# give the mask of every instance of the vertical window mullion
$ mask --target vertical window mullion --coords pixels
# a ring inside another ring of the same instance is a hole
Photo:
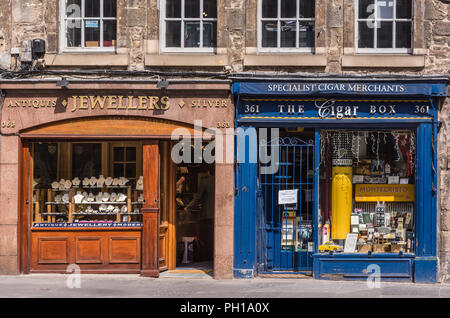
[[[103,47],[104,40],[103,37],[103,22],[104,12],[104,8],[103,4],[104,0],[100,0],[100,15],[99,28],[100,36],[99,34],[100,47]]]
[[[281,13],[281,0],[277,0],[277,48],[281,48],[281,19],[280,21]]]
[[[185,9],[185,0],[182,0],[181,14],[181,18],[180,22],[181,26],[181,48],[185,48],[185,29],[184,25]]]
[[[396,48],[396,21],[397,17],[396,8],[396,0],[393,0],[393,16],[392,37],[393,35],[392,44],[392,48]]]
[[[299,36],[300,20],[299,22],[300,16],[300,3],[298,3],[302,0],[296,0],[296,48],[299,48]]]
[[[200,26],[200,32],[199,36],[200,40],[200,48],[203,48],[203,0],[200,0],[200,24],[199,22]]]
[[[377,49],[378,47],[377,35],[378,33],[378,27],[381,27],[381,23],[378,18],[378,13],[379,15],[378,8],[378,0],[375,0],[374,5],[375,3],[374,14],[375,21],[374,28],[374,48]]]
[[[84,48],[85,48],[85,0],[81,0],[81,36],[81,47]]]

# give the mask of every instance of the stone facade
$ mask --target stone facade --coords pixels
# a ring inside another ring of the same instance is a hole
[[[117,48],[115,54],[62,53],[59,47],[59,0],[1,0],[0,5],[0,68],[13,69],[21,62],[9,54],[13,48],[21,49],[24,40],[39,38],[46,40],[46,52],[45,61],[48,69],[103,68],[135,71],[146,70],[169,70],[222,71],[226,73],[246,72],[250,73],[269,72],[283,72],[291,74],[354,75],[407,75],[411,76],[434,75],[449,76],[450,58],[450,0],[414,0],[413,53],[396,55],[355,54],[354,17],[354,0],[316,0],[316,32],[314,53],[258,53],[257,36],[257,0],[218,0],[217,51],[213,54],[175,53],[161,53],[159,40],[160,34],[159,9],[162,1],[152,0],[117,0]],[[450,99],[441,101],[440,119],[443,123],[439,133],[438,149],[440,166],[439,238],[440,278],[444,281],[450,281],[450,203],[448,190],[450,181]],[[0,273],[17,273],[17,250],[9,245],[16,235],[14,225],[18,223],[16,216],[8,212],[8,217],[1,217],[0,234]],[[16,137],[1,136],[0,174],[3,179],[10,173],[17,170],[18,158],[9,154],[18,148]],[[7,189],[1,189],[0,206],[17,207],[17,197]]]

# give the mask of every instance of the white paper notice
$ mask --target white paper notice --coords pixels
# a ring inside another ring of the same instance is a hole
[[[278,194],[278,204],[293,204],[297,203],[298,193],[298,189],[294,189],[296,190],[280,190]]]

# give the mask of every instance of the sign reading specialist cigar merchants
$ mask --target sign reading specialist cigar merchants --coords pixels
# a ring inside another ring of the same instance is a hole
[[[391,202],[414,202],[414,184],[358,184],[355,187],[355,201],[360,202],[376,202],[380,201]]]

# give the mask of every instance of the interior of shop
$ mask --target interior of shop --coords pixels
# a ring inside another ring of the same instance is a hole
[[[337,253],[341,252],[356,253],[414,253],[414,244],[415,160],[416,156],[415,143],[415,130],[325,130],[320,132],[320,182],[319,195],[320,199],[319,218],[319,252]]]
[[[33,199],[33,223],[46,223],[60,225],[64,223],[88,226],[104,224],[142,222],[141,210],[143,202],[143,188],[141,142],[115,142],[36,142],[32,144],[33,173],[32,177]]]
[[[212,275],[214,249],[214,165],[203,161],[196,163],[181,163],[176,165],[175,199],[176,203],[176,269],[180,271],[185,270],[193,272],[197,271]],[[194,145],[190,149],[194,153]]]

